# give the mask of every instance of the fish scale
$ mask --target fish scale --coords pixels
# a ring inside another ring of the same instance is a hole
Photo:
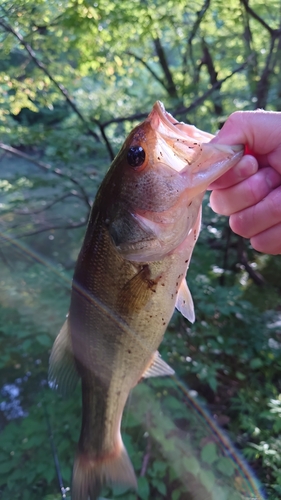
[[[130,133],[101,184],[92,209],[84,241],[78,258],[74,275],[69,315],[54,344],[50,359],[49,379],[50,385],[65,394],[72,392],[78,379],[82,379],[82,426],[73,469],[72,488],[72,500],[97,500],[103,485],[117,483],[136,488],[137,480],[131,463],[122,441],[120,430],[123,411],[131,389],[142,379],[151,376],[171,375],[175,372],[161,358],[157,351],[175,307],[188,319],[193,322],[195,318],[193,303],[185,277],[200,230],[202,200],[208,185],[239,161],[244,152],[241,146],[225,146],[209,143],[212,136],[189,125],[178,123],[158,101],[147,119]]]

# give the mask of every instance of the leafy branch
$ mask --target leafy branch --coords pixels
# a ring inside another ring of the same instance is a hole
[[[189,112],[194,109],[202,103],[216,90],[221,87],[223,83],[224,83],[228,80],[233,77],[233,75],[245,69],[249,63],[252,57],[251,55],[247,60],[235,69],[228,75],[222,79],[217,80],[209,89],[196,99],[189,106],[185,107],[181,107],[175,110],[174,113],[176,115],[184,114]]]
[[[276,36],[281,33],[280,32],[281,30],[279,29],[274,29],[269,26],[264,19],[259,16],[249,5],[249,1],[247,0],[241,0],[241,2],[244,6],[246,11],[255,19],[269,32],[271,36]]]
[[[132,57],[133,57],[138,61],[148,70],[155,80],[159,82],[163,87],[166,91],[167,89],[166,85],[165,83],[150,66],[143,58],[134,53],[130,51],[127,51],[126,54]]]
[[[216,80],[214,84],[204,93],[192,102],[189,106],[176,108],[173,112],[173,114],[178,115],[184,114],[190,112],[198,106],[216,90],[222,86],[222,84],[232,77],[235,74],[245,69],[251,60],[252,56],[251,54],[247,60],[235,69],[228,75],[224,79]],[[148,112],[141,113],[136,113],[123,117],[119,117],[108,120],[102,124],[104,128],[114,123],[121,123],[127,121],[133,121],[140,120],[147,117]]]
[[[198,30],[206,12],[208,9],[210,5],[210,0],[205,0],[205,1],[200,11],[197,12],[197,17],[190,32],[187,42],[187,49],[184,54],[183,59],[183,73],[184,75],[187,71],[187,63],[188,51],[194,68],[195,65],[194,62],[192,46],[192,42]]]
[[[270,45],[268,53],[266,58],[265,65],[261,73],[261,75],[256,87],[257,99],[257,107],[265,108],[266,107],[269,88],[270,86],[270,76],[273,72],[278,57],[275,50],[276,41],[279,37],[279,42],[280,44],[281,28],[277,29],[273,28],[251,8],[249,4],[249,0],[241,0],[242,5],[244,6],[246,15],[253,18],[263,26],[267,30],[270,35]],[[244,35],[248,48],[250,45],[252,35],[250,29],[249,21],[247,18]],[[256,57],[254,63],[256,64]],[[277,52],[278,55],[278,49]]]
[[[63,96],[68,104],[79,118],[83,124],[89,135],[93,137],[97,142],[101,142],[99,136],[92,130],[87,121],[78,108],[69,94],[68,90],[59,82],[54,78],[44,63],[40,61],[35,52],[29,43],[25,40],[23,36],[2,18],[0,18],[0,25],[7,33],[11,33],[20,43],[25,49],[37,67],[44,72],[60,92]],[[95,119],[91,119],[100,130],[101,135],[103,138],[107,148],[111,161],[114,157],[114,154],[112,148],[108,139],[105,133],[103,125],[99,123],[99,121]],[[4,10],[2,6],[2,10]]]
[[[261,274],[253,269],[248,260],[247,254],[245,246],[245,241],[242,237],[238,237],[237,247],[238,261],[242,264],[252,280],[253,280],[255,284],[260,286],[265,284],[265,280]]]
[[[159,62],[165,76],[167,84],[165,86],[168,93],[171,97],[178,97],[178,94],[176,86],[173,79],[173,76],[170,70],[165,52],[160,40],[159,36],[153,40],[153,41],[156,53],[159,59]]]
[[[202,58],[200,66],[206,65],[208,73],[210,78],[210,82],[213,87],[215,85],[218,84],[217,89],[218,91],[223,83],[218,83],[218,81],[218,74],[215,68],[213,59],[208,46],[204,38],[202,38],[203,57]],[[222,114],[223,110],[221,101],[221,97],[219,95],[219,102],[214,102],[214,107],[215,113],[219,116]]]
[[[0,24],[6,32],[13,34],[28,53],[33,61],[39,69],[41,69],[58,89],[64,97],[67,102],[80,119],[90,135],[97,141],[101,141],[100,140],[99,136],[88,126],[87,122],[71,98],[66,88],[54,78],[44,63],[39,60],[30,44],[26,42],[22,35],[17,31],[3,19],[0,19]]]
[[[0,142],[0,148],[5,151],[24,159],[34,164],[46,172],[49,172],[55,175],[66,179],[72,182],[79,190],[81,192],[82,198],[88,207],[91,208],[91,204],[88,196],[85,190],[81,184],[73,177],[69,175],[64,173],[58,168],[52,169],[51,165],[36,159],[31,156],[26,154],[15,148]]]
[[[265,65],[260,78],[257,85],[257,107],[265,108],[266,107],[270,81],[269,79],[272,72],[275,64],[274,57],[274,51],[276,39],[275,37],[272,37],[271,40],[269,52],[267,56]]]

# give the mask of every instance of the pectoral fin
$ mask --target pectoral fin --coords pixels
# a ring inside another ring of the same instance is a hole
[[[71,394],[75,388],[79,377],[78,373],[76,369],[75,362],[72,350],[72,345],[68,318],[63,325],[54,343],[51,353],[49,365],[49,373],[48,377],[49,381],[49,385],[52,389],[56,389],[64,396]]]
[[[195,316],[193,300],[190,291],[186,282],[185,278],[184,277],[180,286],[177,297],[176,306],[179,312],[193,324],[195,320]]]
[[[158,351],[157,351],[154,356],[152,362],[142,375],[142,378],[145,378],[161,376],[170,376],[175,374],[174,370],[162,359]]]
[[[148,265],[144,265],[125,285],[119,294],[117,302],[116,307],[119,313],[126,315],[140,312],[145,306],[150,299],[154,294],[156,290],[157,281],[150,279],[150,269]]]

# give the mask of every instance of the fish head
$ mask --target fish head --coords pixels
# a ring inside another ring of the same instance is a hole
[[[177,248],[184,240],[196,222],[204,194],[209,184],[223,174],[239,160],[243,154],[243,146],[231,146],[209,143],[213,136],[193,126],[179,122],[166,112],[162,103],[158,101],[145,121],[132,130],[114,161],[104,181],[100,195],[106,204],[106,218],[110,234],[117,248],[124,257],[130,260],[146,262],[160,259]]]

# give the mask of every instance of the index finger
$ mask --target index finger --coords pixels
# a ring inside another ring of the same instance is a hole
[[[235,166],[228,171],[215,181],[209,185],[208,189],[224,189],[232,186],[246,179],[252,175],[257,172],[259,166],[256,158],[250,155],[245,155]]]

